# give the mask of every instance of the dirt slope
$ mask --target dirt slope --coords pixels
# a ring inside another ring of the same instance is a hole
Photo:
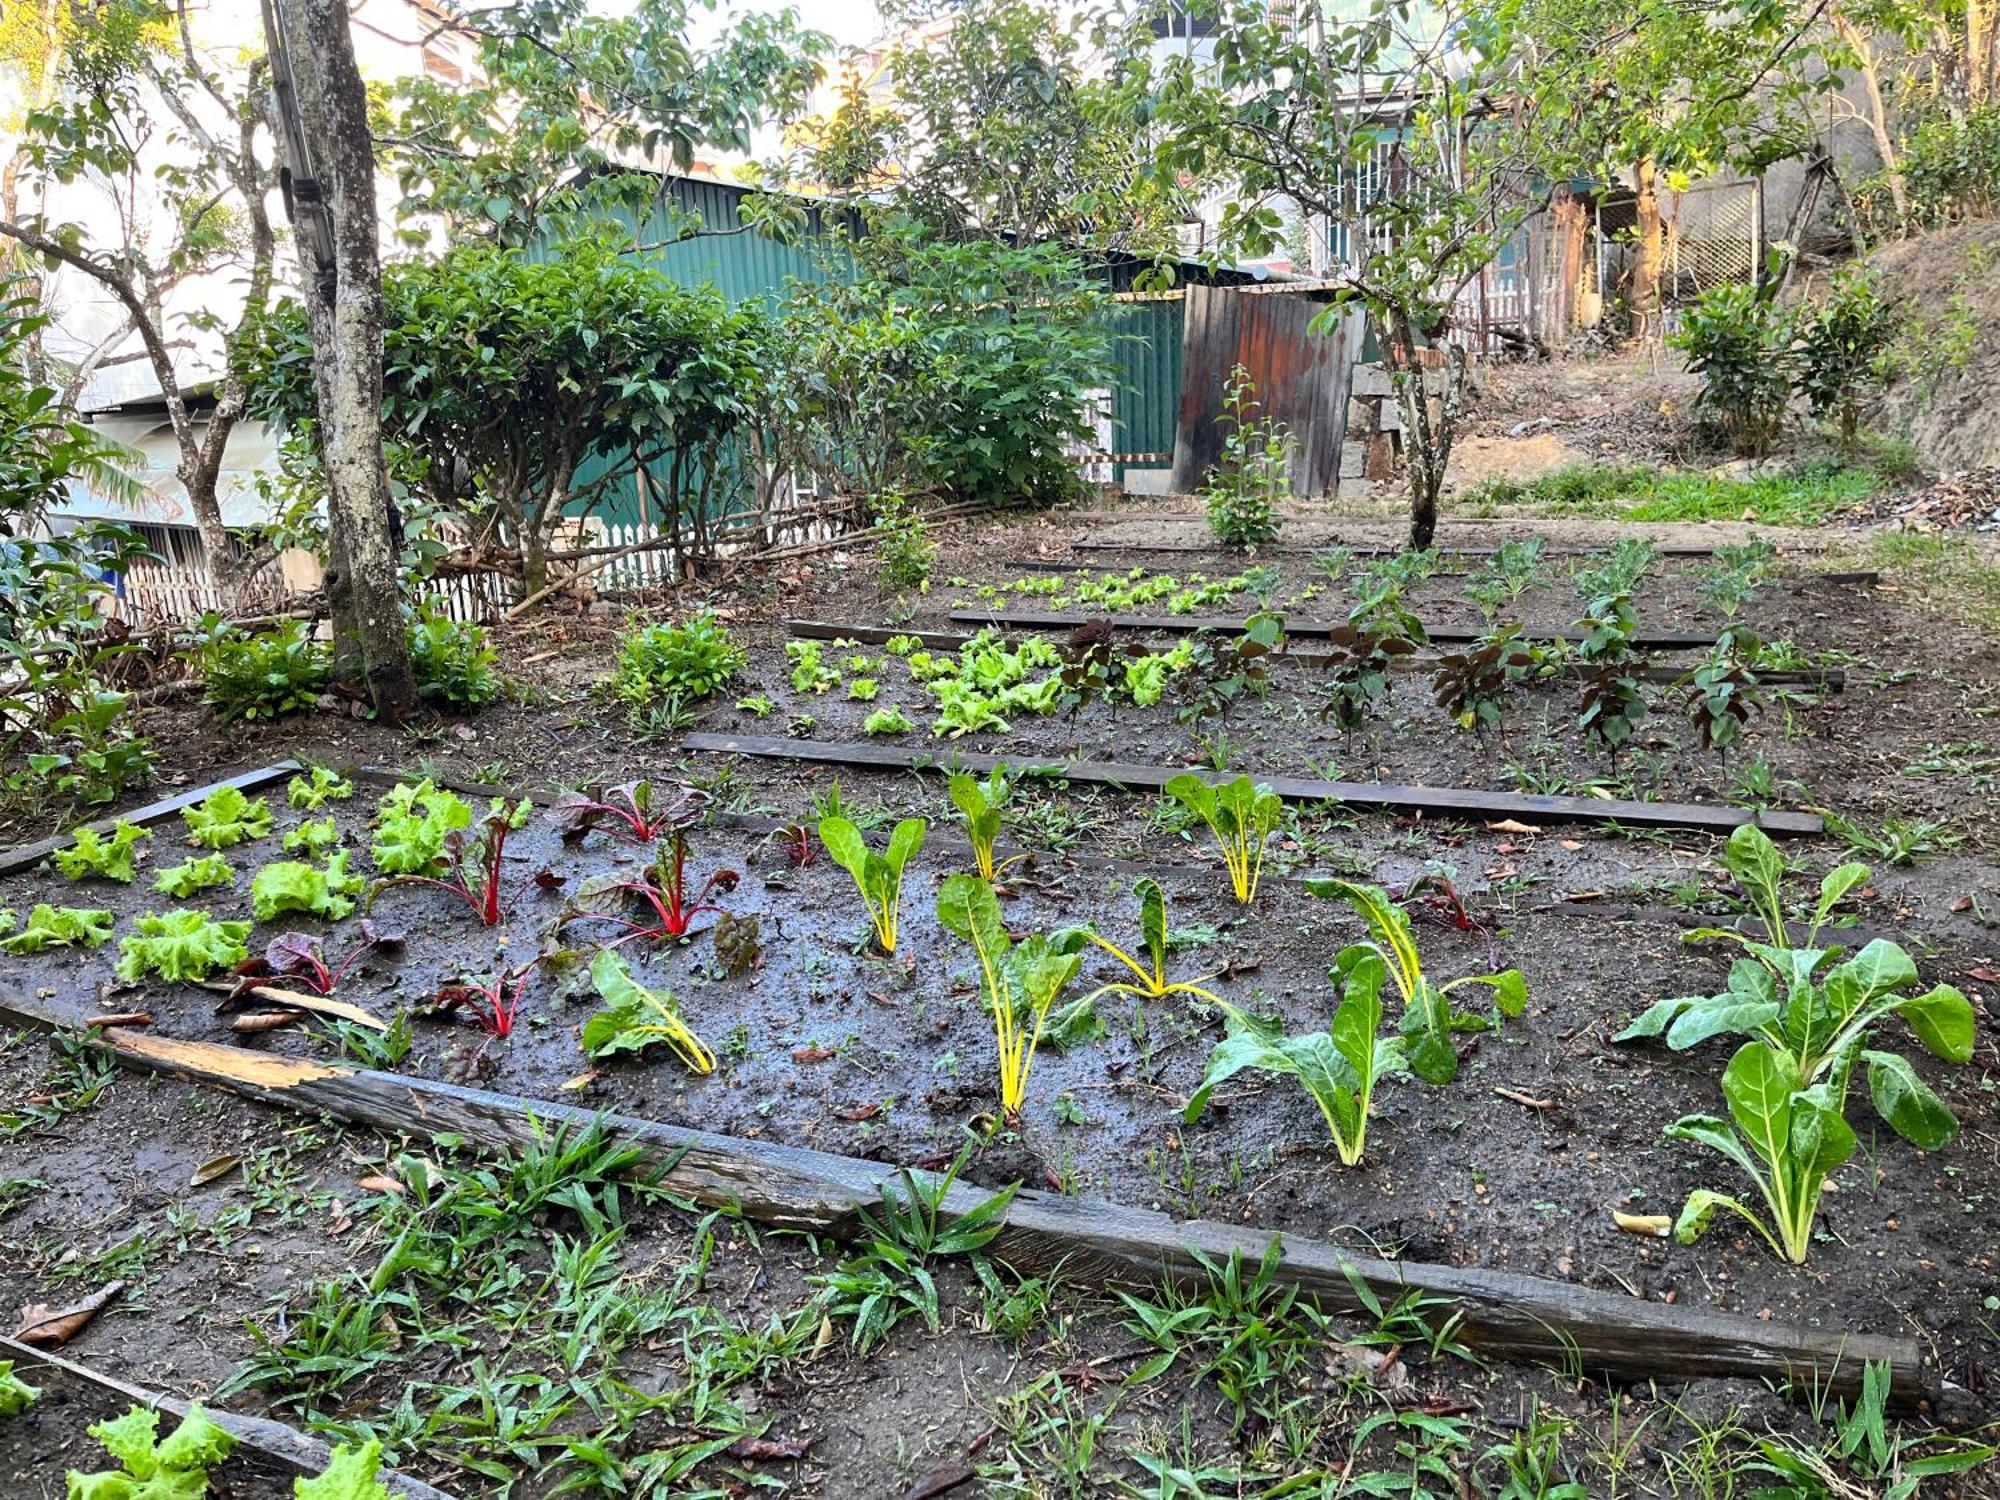
[[[1889,291],[1914,322],[1908,342],[1913,365],[1890,391],[1882,428],[1908,432],[1926,465],[1947,473],[2000,463],[2000,305],[2000,221],[1986,220],[1939,230],[1884,247],[1871,258],[1886,274]]]

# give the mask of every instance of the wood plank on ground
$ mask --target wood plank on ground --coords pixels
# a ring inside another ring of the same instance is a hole
[[[1276,1275],[1337,1313],[1366,1312],[1354,1280],[1385,1303],[1413,1292],[1438,1300],[1431,1315],[1460,1314],[1455,1336],[1488,1355],[1632,1379],[1788,1378],[1797,1390],[1852,1396],[1868,1362],[1887,1362],[1896,1403],[1908,1407],[1927,1395],[1928,1376],[1913,1338],[1808,1329],[1681,1305],[1670,1306],[1567,1283],[1505,1272],[1381,1260],[1315,1240],[1023,1188],[986,1253],[1031,1275],[1061,1271],[1080,1284],[1106,1287],[1207,1286],[1210,1265],[1239,1257],[1254,1264],[1277,1242]],[[551,1127],[600,1128],[641,1148],[668,1188],[763,1224],[848,1238],[862,1231],[861,1218],[902,1175],[895,1166],[395,1074],[279,1057],[245,1048],[118,1032],[91,1038],[124,1066],[223,1089],[276,1106],[383,1130],[455,1135],[491,1150],[522,1149]],[[0,1020],[47,1029],[66,1029],[70,1018],[26,1002],[0,999]],[[940,1213],[953,1221],[985,1203],[988,1193],[960,1181],[943,1190]]]
[[[1119,629],[1178,634],[1205,632],[1226,635],[1241,635],[1245,624],[1241,617],[1209,616],[1097,615],[1063,611],[1023,610],[1011,611],[965,608],[950,611],[949,620],[958,624],[1050,631],[1071,629],[1094,620],[1110,619]],[[1639,632],[1630,639],[1635,648],[1653,650],[1708,649],[1716,643],[1714,633]],[[1283,629],[1291,639],[1325,638],[1345,621],[1294,619],[1286,616]],[[1477,641],[1486,632],[1466,628],[1425,626],[1428,639],[1439,644],[1465,644]],[[1524,632],[1526,638],[1581,641],[1585,633],[1572,630]]]
[[[1127,541],[1103,537],[1074,540],[1069,545],[1076,552],[1130,552],[1172,554],[1202,554],[1228,550],[1213,542],[1192,543]],[[1315,545],[1279,542],[1259,546],[1257,555],[1312,555],[1342,544],[1335,539]],[[1705,558],[1714,556],[1713,545],[1659,545],[1655,554],[1664,558]],[[1359,546],[1349,548],[1353,555],[1364,557],[1400,555],[1407,548],[1387,546]],[[1472,547],[1440,546],[1437,550],[1446,555],[1485,555],[1494,549]],[[1159,517],[1160,522],[1199,524],[1204,520],[1200,515]],[[1592,549],[1562,549],[1545,555],[1587,555]]]
[[[995,565],[998,569],[1046,573],[1106,573],[1121,577],[1123,571],[1092,562],[1064,562],[1047,559],[1006,559]],[[1817,584],[1874,585],[1880,581],[1879,569],[1810,572],[1798,575],[1792,581],[1801,586]],[[1351,558],[1366,559],[1399,556],[1404,549],[1383,547],[1352,547],[1347,549]],[[1440,549],[1439,556],[1446,558],[1486,558],[1496,554],[1496,547]],[[1595,556],[1598,552],[1576,548],[1545,548],[1541,556],[1555,558]],[[1708,549],[1661,554],[1672,557],[1698,557],[1712,555]],[[1328,549],[1287,549],[1287,553],[1308,552]],[[1210,550],[1219,552],[1227,550],[1218,546]]]
[[[914,633],[892,628],[799,619],[785,619],[785,631],[793,637],[826,640],[852,640],[859,644],[883,644],[892,639]],[[1812,686],[1836,693],[1845,691],[1845,670],[1840,668],[1771,669],[1756,674],[1759,684]],[[927,650],[955,651],[972,639],[970,633],[926,631],[914,632]],[[1679,682],[1688,670],[1678,666],[1651,665],[1638,668],[1633,673],[1643,681],[1662,683]],[[1413,656],[1393,659],[1390,670],[1405,672],[1431,671],[1439,664],[1436,656]],[[1315,667],[1333,659],[1327,654],[1288,649],[1272,659]],[[1590,675],[1590,669],[1583,663],[1565,663],[1561,669],[1565,676],[1580,678]],[[1105,616],[1117,623],[1118,615]]]
[[[300,772],[303,763],[289,759],[175,794],[127,813],[107,815],[85,825],[105,834],[120,820],[144,827],[165,820],[198,803],[220,788],[233,787],[248,792]],[[38,864],[56,849],[73,841],[77,828],[30,843],[0,851],[0,875],[14,874]]]
[[[1291,802],[1327,801],[1445,817],[1481,820],[1509,818],[1542,823],[1578,822],[1725,832],[1751,822],[1772,834],[1812,836],[1825,831],[1817,814],[1776,811],[1757,813],[1729,806],[1546,795],[1468,789],[1327,780],[1250,771],[1252,778]],[[1018,776],[1040,775],[1128,790],[1159,792],[1171,778],[1191,771],[1216,783],[1230,778],[1196,768],[912,748],[869,742],[833,742],[697,731],[682,738],[682,749],[888,770],[989,771],[1003,764]]]

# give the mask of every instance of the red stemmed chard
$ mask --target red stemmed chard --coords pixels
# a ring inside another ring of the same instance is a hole
[[[497,976],[473,977],[461,976],[440,985],[433,1002],[434,1010],[462,1012],[493,1039],[505,1039],[510,1035],[518,1015],[526,983],[538,963],[538,959],[513,969],[502,969]]]
[[[354,965],[375,950],[401,948],[405,939],[399,934],[381,932],[372,922],[364,919],[358,926],[359,943],[334,965],[326,960],[320,936],[300,931],[286,932],[268,942],[262,958],[239,965],[237,972],[250,980],[283,978],[323,997],[331,995]]]
[[[532,805],[525,799],[511,809],[504,799],[496,799],[473,829],[454,829],[444,836],[443,876],[409,874],[387,877],[377,889],[400,885],[426,885],[450,892],[465,900],[482,926],[495,927],[501,919],[501,870],[507,836],[525,822]]]
[[[653,805],[653,789],[650,781],[638,780],[607,788],[596,799],[581,791],[565,791],[551,809],[551,817],[558,825],[565,844],[579,843],[594,829],[625,842],[641,845],[655,843],[664,832],[693,824],[707,800],[698,792],[684,788],[676,799],[657,809]]]
[[[684,828],[673,828],[645,879],[599,886],[594,894],[622,893],[650,909],[653,920],[633,920],[613,913],[587,910],[574,912],[567,921],[592,920],[611,922],[628,930],[612,946],[646,936],[661,941],[689,936],[695,918],[705,913],[719,913],[722,908],[709,898],[732,891],[740,881],[740,872],[728,869],[715,871],[690,899],[685,868],[688,842]]]

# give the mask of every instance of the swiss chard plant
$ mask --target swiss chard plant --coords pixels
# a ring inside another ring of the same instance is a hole
[[[1141,904],[1141,944],[1146,962],[1142,964],[1135,956],[1090,929],[1084,929],[1089,941],[1121,962],[1134,977],[1132,981],[1117,981],[1104,985],[1089,998],[1110,993],[1128,994],[1143,999],[1163,999],[1174,994],[1192,995],[1213,1004],[1222,1003],[1204,986],[1211,975],[1197,980],[1171,980],[1166,974],[1166,962],[1171,944],[1164,890],[1151,876],[1142,876],[1134,882],[1133,890]]]
[[[494,798],[475,829],[469,826],[452,827],[444,833],[439,858],[432,863],[438,874],[417,873],[392,875],[381,881],[381,888],[405,885],[426,885],[449,892],[464,900],[482,926],[493,927],[501,919],[502,864],[508,835],[525,825],[534,805],[528,798],[510,806],[505,798]]]
[[[52,857],[59,871],[72,882],[94,877],[129,885],[136,877],[136,851],[140,842],[151,838],[151,831],[119,819],[106,837],[89,825],[76,828],[71,846],[55,850]]]
[[[213,919],[206,910],[176,909],[161,914],[143,913],[134,920],[135,931],[121,939],[117,976],[133,983],[152,973],[169,982],[198,982],[235,968],[247,958],[247,940],[252,925],[249,921]]]
[[[189,830],[190,841],[212,850],[224,849],[267,836],[273,829],[273,815],[265,799],[248,797],[240,788],[225,786],[219,788],[198,804],[182,809],[182,817]]]
[[[87,1431],[121,1467],[115,1470],[86,1473],[70,1470],[66,1479],[69,1500],[199,1500],[209,1492],[210,1471],[229,1457],[237,1445],[235,1438],[212,1421],[198,1403],[192,1404],[173,1432],[163,1440],[158,1437],[159,1411],[149,1407],[136,1407],[116,1419],[94,1423]]]
[[[232,883],[236,872],[223,855],[216,853],[187,860],[179,864],[161,869],[156,873],[152,889],[180,900],[186,900],[202,891]]]
[[[949,797],[959,812],[961,823],[973,848],[976,869],[981,878],[991,882],[1010,865],[1028,856],[1017,855],[996,864],[994,846],[1002,827],[1002,810],[1012,789],[1005,765],[996,767],[983,782],[968,771],[953,772],[949,780]]]
[[[639,845],[651,844],[670,829],[687,826],[699,815],[705,800],[697,793],[687,789],[656,807],[652,782],[642,779],[608,787],[597,798],[581,791],[565,791],[549,811],[566,845],[580,842],[594,829],[623,842]]]
[[[347,871],[348,851],[336,851],[322,867],[295,860],[277,860],[263,866],[252,879],[251,894],[253,915],[258,922],[269,922],[286,913],[300,913],[335,922],[351,914],[366,883],[361,876]]]
[[[527,983],[540,961],[536,959],[518,966],[501,968],[496,974],[475,976],[460,975],[440,985],[431,1004],[432,1010],[467,1015],[480,1030],[493,1039],[504,1040],[509,1037],[518,1018]]]
[[[1615,1040],[1663,1039],[1674,1050],[1686,1050],[1718,1034],[1754,1037],[1784,1058],[1804,1089],[1828,1085],[1836,1107],[1843,1107],[1851,1072],[1860,1065],[1877,1112],[1900,1134],[1921,1148],[1934,1149],[1952,1138],[1959,1122],[1905,1056],[1878,1044],[1877,1031],[1898,1016],[1930,1053],[1951,1063],[1969,1062],[1975,1045],[1975,1019],[1969,1000],[1950,984],[1919,991],[1917,967],[1901,947],[1885,939],[1873,940],[1843,962],[1841,947],[1818,947],[1819,936],[1840,898],[1870,878],[1863,863],[1842,864],[1824,877],[1801,946],[1794,946],[1783,903],[1784,861],[1764,832],[1747,823],[1731,834],[1725,860],[1765,927],[1764,942],[1727,929],[1705,928],[1688,933],[1688,941],[1726,940],[1744,950],[1730,968],[1727,987],[1719,994],[1662,999],[1633,1020]]]
[[[1086,934],[1079,928],[1065,928],[1053,934],[1034,934],[1017,944],[1010,939],[992,886],[977,876],[956,873],[941,883],[936,912],[942,925],[973,945],[980,967],[983,1001],[994,1016],[1001,1104],[1007,1121],[1017,1123],[1025,1102],[1032,1061],[1051,1012],[1077,975]]]
[[[1682,1243],[1692,1243],[1708,1230],[1716,1213],[1726,1209],[1744,1218],[1781,1259],[1801,1265],[1808,1256],[1816,1213],[1829,1174],[1851,1158],[1858,1140],[1844,1118],[1840,1094],[1832,1082],[1807,1083],[1790,1055],[1757,1039],[1740,1046],[1723,1073],[1722,1088],[1730,1118],[1701,1115],[1685,1116],[1666,1129],[1666,1137],[1708,1146],[1741,1168],[1756,1186],[1765,1213],[1761,1215],[1736,1197],[1704,1188],[1691,1194],[1676,1221],[1674,1233]]]
[[[383,795],[375,815],[371,849],[372,861],[384,875],[442,876],[446,868],[448,835],[471,826],[474,816],[471,806],[460,797],[427,779],[414,783],[399,783]]]
[[[1191,1097],[1183,1116],[1189,1124],[1200,1118],[1218,1086],[1248,1068],[1295,1078],[1319,1106],[1342,1165],[1355,1166],[1363,1160],[1372,1095],[1380,1079],[1403,1071],[1404,1036],[1380,1037],[1386,967],[1380,952],[1369,945],[1353,945],[1337,956],[1335,970],[1344,992],[1327,1031],[1294,1036],[1284,1034],[1229,1006],[1231,1033],[1213,1050],[1201,1085]]]
[[[292,777],[287,786],[287,803],[291,808],[312,812],[320,812],[329,802],[346,800],[354,796],[354,785],[326,765],[314,765],[304,774]]]
[[[1379,956],[1400,997],[1402,1009],[1398,1028],[1404,1040],[1403,1053],[1412,1072],[1426,1082],[1444,1086],[1455,1079],[1460,1061],[1453,1039],[1454,1033],[1486,1031],[1499,1021],[1455,1007],[1451,994],[1472,985],[1491,989],[1497,1018],[1518,1018],[1526,1010],[1527,984],[1519,969],[1464,976],[1440,985],[1424,973],[1407,912],[1378,887],[1329,878],[1313,878],[1306,882],[1308,891],[1316,897],[1346,901],[1363,918],[1371,939],[1358,946]]]
[[[591,980],[605,1007],[587,1018],[580,1033],[583,1049],[591,1058],[602,1058],[624,1051],[638,1053],[655,1044],[665,1044],[690,1071],[701,1076],[715,1071],[715,1053],[683,1022],[678,1001],[672,995],[656,992],[634,979],[624,959],[610,948],[600,950],[591,963]]]
[[[1265,842],[1282,817],[1282,802],[1269,788],[1256,786],[1247,774],[1217,786],[1195,773],[1184,773],[1167,781],[1165,794],[1183,805],[1207,824],[1219,844],[1236,900],[1247,905],[1254,900],[1263,862]]]
[[[39,903],[31,909],[22,929],[0,939],[0,951],[16,956],[34,955],[49,948],[74,946],[95,949],[109,940],[116,920],[111,910],[61,906]]]
[[[643,938],[659,941],[678,940],[691,935],[695,918],[722,910],[710,897],[734,890],[740,880],[740,872],[728,868],[713,872],[699,888],[690,894],[686,869],[688,841],[686,827],[676,826],[669,832],[645,878],[637,881],[592,882],[578,893],[581,900],[616,894],[649,909],[653,920],[633,920],[608,911],[576,910],[565,921],[604,920],[626,929],[618,944]]]
[[[260,961],[247,962],[239,967],[248,979],[271,978],[297,983],[319,996],[330,996],[356,964],[378,950],[400,949],[404,942],[402,935],[380,931],[373,922],[364,918],[358,925],[358,940],[353,948],[337,961],[328,961],[320,936],[300,931],[285,932],[268,942]]]
[[[907,818],[895,826],[883,855],[869,849],[858,827],[850,820],[837,814],[823,817],[818,824],[819,841],[833,861],[849,873],[867,906],[876,943],[883,953],[893,955],[896,949],[903,873],[910,859],[920,851],[929,825],[923,818]]]

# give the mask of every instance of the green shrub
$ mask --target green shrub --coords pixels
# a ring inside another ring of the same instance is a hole
[[[890,492],[874,497],[873,506],[879,529],[878,549],[880,586],[884,593],[907,589],[924,589],[928,587],[935,547],[928,539],[926,523],[901,493]]]
[[[1861,404],[1867,391],[1885,386],[1894,371],[1888,354],[1898,332],[1898,316],[1882,294],[1879,274],[1871,268],[1852,267],[1835,277],[1824,300],[1802,306],[1796,316],[1797,385],[1815,416],[1834,421],[1844,447],[1852,448],[1857,436]]]
[[[1281,424],[1261,417],[1255,386],[1244,366],[1236,365],[1225,384],[1225,409],[1220,421],[1225,430],[1221,460],[1209,475],[1204,493],[1209,530],[1223,545],[1250,548],[1271,542],[1278,532],[1276,504],[1289,496],[1289,438]]]
[[[330,681],[330,665],[325,647],[311,638],[306,622],[293,620],[254,635],[210,616],[200,624],[201,641],[193,654],[205,683],[205,701],[225,720],[250,720],[275,718],[311,709]]]
[[[1935,107],[1927,111],[1900,141],[1899,160],[1907,206],[1902,223],[1898,225],[1885,173],[1878,173],[1857,185],[1857,205],[1879,230],[1908,230],[1981,217],[2000,203],[2000,106],[1973,107],[1958,117]]]
[[[636,716],[651,705],[669,700],[688,705],[712,696],[742,669],[748,657],[710,613],[702,613],[677,626],[656,622],[623,637],[611,686],[614,696]]]
[[[421,697],[460,713],[478,709],[497,697],[501,684],[494,667],[499,656],[489,643],[486,631],[474,623],[454,621],[437,601],[425,601],[410,624],[410,652],[412,669]]]
[[[1711,289],[1684,313],[1680,328],[1667,341],[1687,355],[1689,367],[1704,382],[1694,401],[1695,413],[1707,427],[1744,456],[1764,456],[1783,424],[1792,395],[1791,320],[1764,292],[1742,284],[1726,284]]]

